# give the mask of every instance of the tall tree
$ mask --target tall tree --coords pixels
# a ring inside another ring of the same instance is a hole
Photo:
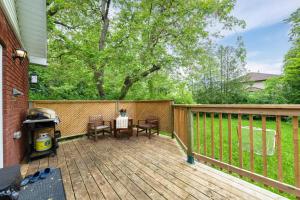
[[[165,0],[167,1],[125,1],[118,4],[121,11],[119,17],[128,20],[118,20],[113,29],[118,30],[115,35],[119,35],[119,31],[123,34],[116,42],[123,41],[124,46],[118,47],[123,50],[118,55],[119,57],[128,56],[126,51],[130,51],[132,58],[129,67],[133,70],[126,74],[120,92],[119,98],[123,99],[132,85],[150,75],[154,72],[162,69],[168,67],[176,66],[176,63],[184,63],[180,61],[189,59],[192,63],[197,53],[204,48],[203,41],[208,40],[209,32],[206,30],[209,17],[214,16],[214,20],[230,26],[241,22],[228,16],[229,12],[223,10],[224,6],[230,9],[234,6],[232,1],[221,1],[217,6],[211,2],[195,1],[187,1],[189,2]],[[124,31],[124,27],[128,27]]]
[[[221,103],[234,103],[236,98],[236,102],[241,100],[237,97],[241,97],[244,92],[245,86],[241,83],[245,81],[245,77],[242,76],[246,73],[245,64],[246,54],[246,50],[243,42],[241,37],[238,37],[236,47],[230,46],[225,47],[221,45],[218,50],[218,58],[220,70],[220,91],[222,98],[223,96]]]
[[[101,99],[124,99],[134,85],[148,80],[158,72],[165,74],[169,79],[173,70],[179,67],[184,68],[193,65],[206,50],[206,45],[215,34],[210,27],[218,24],[219,30],[228,29],[237,25],[243,25],[243,23],[230,15],[236,0],[216,0],[206,1],[198,0],[192,1],[170,0],[114,0],[47,0],[48,12],[49,44],[49,67],[59,69],[61,75],[65,69],[75,74],[80,66],[82,70],[78,77],[82,79],[88,77],[86,84],[94,87]],[[64,77],[51,77],[62,80],[62,82],[52,82],[51,88],[59,88],[66,91],[70,89],[75,90],[73,85],[67,84],[63,81]],[[91,83],[90,76],[94,77]],[[50,74],[54,72],[45,72]]]
[[[218,47],[212,48],[210,52],[205,59],[201,58],[202,62],[198,70],[193,69],[194,79],[196,74],[196,91],[193,93],[198,103],[241,103],[246,101],[245,84],[241,84],[246,80],[246,76],[242,76],[246,73],[245,64],[246,53],[244,45],[241,37],[238,37],[236,46],[224,46],[222,45]]]
[[[100,0],[100,4],[101,6],[100,10],[102,25],[99,42],[99,51],[100,51],[104,50],[107,36],[108,33],[109,23],[108,13],[109,14],[111,0]],[[106,65],[105,58],[103,63],[102,61],[99,67],[98,67],[95,65],[93,65],[94,76],[96,83],[99,95],[101,98],[105,98],[104,83],[104,73],[105,63]]]
[[[292,46],[285,56],[284,65],[284,71],[283,78],[285,86],[284,91],[285,89],[285,95],[288,100],[289,103],[300,103],[300,8],[298,8],[290,17],[287,21],[291,24],[292,27],[290,33],[290,39],[292,42]]]

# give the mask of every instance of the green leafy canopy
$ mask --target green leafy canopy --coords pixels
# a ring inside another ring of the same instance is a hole
[[[187,88],[189,84],[188,80],[178,79],[178,72],[199,65],[199,58],[207,56],[213,42],[213,38],[223,29],[230,29],[235,26],[244,26],[244,22],[232,17],[231,12],[235,4],[235,0],[195,0],[191,1],[173,0],[102,0],[98,1],[92,0],[47,0],[48,24],[49,68],[43,69],[33,66],[30,70],[38,72],[40,79],[39,84],[35,86],[31,93],[31,98],[56,99],[121,99],[128,98],[132,99],[139,98],[177,98],[181,101],[192,101],[191,94]],[[182,100],[181,93],[184,89],[188,99]]]

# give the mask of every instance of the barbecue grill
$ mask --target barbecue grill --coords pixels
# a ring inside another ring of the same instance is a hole
[[[60,122],[59,118],[55,111],[47,108],[32,108],[28,110],[26,120],[22,123],[26,126],[28,135],[27,160],[29,161],[33,159],[50,155],[54,155],[56,154],[56,150],[58,147],[58,140],[61,136],[61,135],[60,131],[56,129],[56,125]],[[35,132],[40,131],[44,129],[49,129],[50,127],[53,131],[53,136],[51,139],[53,144],[51,148],[47,150],[43,151],[37,151],[35,148]]]

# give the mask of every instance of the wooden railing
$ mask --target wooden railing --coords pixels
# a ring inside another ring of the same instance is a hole
[[[209,164],[232,173],[236,173],[242,177],[246,177],[252,180],[277,189],[281,192],[286,192],[300,198],[300,171],[299,148],[299,125],[300,105],[174,105],[174,135],[185,149],[187,153],[189,163],[193,163],[195,158],[201,162]],[[276,132],[276,153],[272,156],[267,156],[267,131],[272,125]],[[254,126],[260,126],[261,130],[261,155],[255,155],[254,146],[253,130]],[[243,133],[242,126],[246,124],[249,129],[249,141],[250,145],[249,152],[245,152],[243,148]],[[283,127],[288,127],[283,134],[282,129],[282,119],[286,121]],[[292,174],[293,179],[284,177],[284,173],[288,175]],[[278,163],[275,171],[273,165],[276,165],[276,161]],[[286,148],[282,150],[283,142]],[[236,129],[236,137],[233,136]],[[274,170],[267,170],[270,168]]]

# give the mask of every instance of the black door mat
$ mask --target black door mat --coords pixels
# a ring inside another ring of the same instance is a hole
[[[65,193],[62,178],[60,169],[52,169],[51,173],[47,178],[39,180],[35,183],[29,184],[21,188],[18,200],[66,200]]]

